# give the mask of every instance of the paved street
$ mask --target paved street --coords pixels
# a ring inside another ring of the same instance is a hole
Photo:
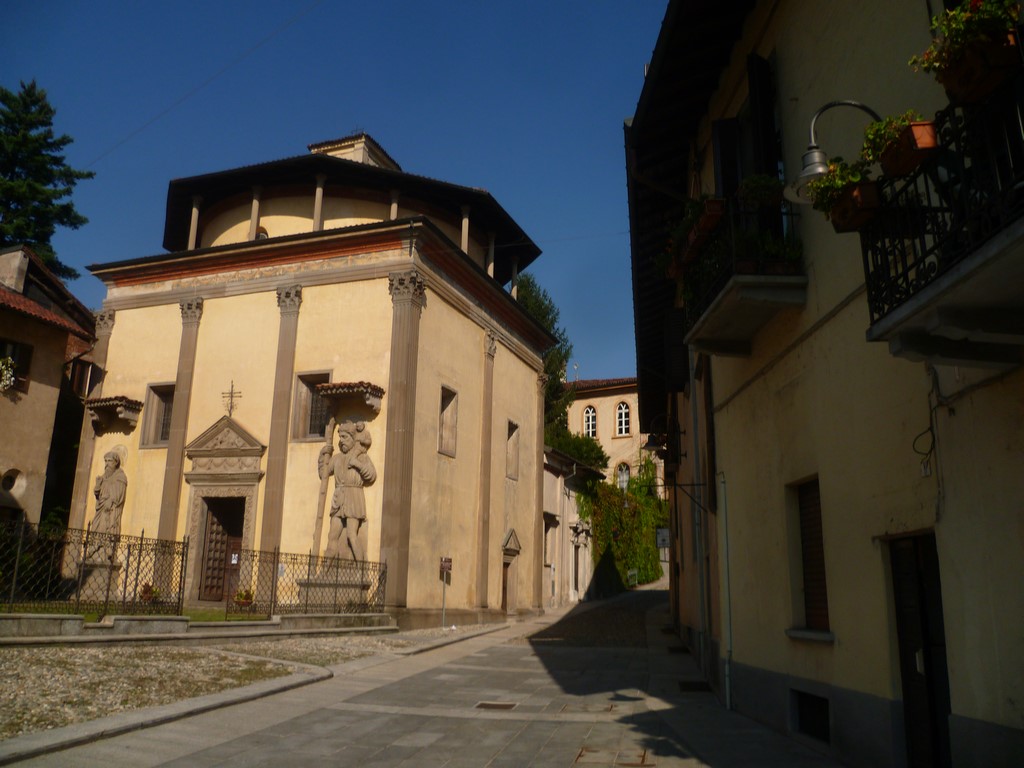
[[[698,681],[696,667],[667,628],[667,591],[643,589],[612,600],[552,613],[415,655],[368,657],[334,667],[331,679],[30,759],[20,766],[123,766],[391,766],[465,768],[604,766],[800,766],[826,768],[837,764],[738,715],[727,713],[709,692],[683,692],[686,681]],[[609,645],[595,645],[594,637],[604,629]],[[74,727],[64,730],[71,739],[77,734]],[[142,722],[143,712],[130,715]]]

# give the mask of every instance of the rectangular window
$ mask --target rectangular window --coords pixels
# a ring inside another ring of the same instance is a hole
[[[510,479],[518,479],[519,465],[519,429],[518,425],[509,420],[507,431],[506,456],[506,476]]]
[[[0,358],[10,358],[14,364],[14,375],[15,379],[12,389],[21,392],[27,392],[30,378],[30,372],[33,347],[29,345],[0,338]]]
[[[156,384],[149,387],[144,405],[144,418],[141,436],[141,446],[162,446],[168,443],[171,423],[174,391],[174,384]]]
[[[454,458],[456,454],[457,417],[457,405],[458,397],[456,392],[442,385],[440,399],[438,447],[438,452]]]
[[[826,577],[819,481],[815,480],[797,486],[797,499],[799,514],[799,527],[802,573],[805,627],[811,630],[826,632],[830,631],[826,582]]]
[[[292,423],[292,437],[298,439],[316,438],[323,439],[330,414],[329,401],[317,392],[317,385],[330,382],[330,373],[325,372],[299,374],[296,380],[294,409]]]

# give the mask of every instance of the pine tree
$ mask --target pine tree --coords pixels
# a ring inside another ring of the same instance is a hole
[[[68,135],[55,136],[52,127],[55,110],[48,102],[46,92],[33,81],[27,84],[22,81],[17,94],[0,86],[0,246],[22,244],[29,246],[58,276],[67,279],[78,278],[78,271],[58,260],[50,242],[57,226],[77,229],[88,220],[77,212],[70,198],[77,181],[94,177],[93,172],[75,170],[66,163],[62,150],[74,140]]]

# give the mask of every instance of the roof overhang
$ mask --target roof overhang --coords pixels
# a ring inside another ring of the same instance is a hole
[[[688,196],[691,146],[748,15],[755,0],[732,0],[724,3],[705,0],[673,0],[669,3],[633,119],[625,123],[626,169],[631,238],[631,256],[640,426],[642,431],[651,431],[651,421],[665,412],[669,390],[666,373],[669,353],[666,343],[673,321],[675,285],[656,264],[658,256],[667,246],[670,217]]]

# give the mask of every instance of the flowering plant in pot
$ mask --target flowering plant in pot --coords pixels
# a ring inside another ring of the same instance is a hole
[[[240,589],[236,591],[233,599],[236,604],[240,606],[250,606],[254,599],[253,593],[251,589]]]
[[[932,18],[933,43],[923,52],[910,58],[909,64],[913,70],[933,73],[952,98],[965,101],[980,99],[997,86],[1006,72],[1020,66],[1019,54],[1016,49],[1016,28],[1021,12],[1022,4],[1017,0],[965,0],[958,6]]]
[[[879,204],[877,186],[870,178],[868,163],[862,159],[853,163],[847,163],[839,156],[829,161],[827,173],[807,184],[807,193],[811,200],[813,208],[826,214],[837,232],[848,232],[857,230],[870,219]]]
[[[924,121],[920,114],[913,109],[900,114],[893,115],[867,125],[861,156],[866,163],[880,163],[884,174],[888,176],[900,176],[909,174],[925,159],[937,150],[937,139],[934,121]]]
[[[5,391],[13,387],[16,382],[15,363],[11,357],[0,357],[0,392]]]

